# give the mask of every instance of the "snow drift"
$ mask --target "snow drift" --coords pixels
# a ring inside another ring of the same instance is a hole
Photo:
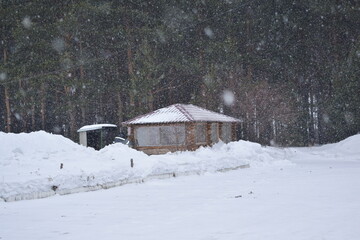
[[[228,144],[219,143],[211,147],[201,148],[194,152],[181,152],[150,156],[121,144],[110,145],[99,151],[79,145],[64,137],[40,131],[27,134],[8,134],[0,132],[0,199],[7,201],[38,198],[50,196],[57,194],[64,194],[108,188],[129,183],[143,182],[153,178],[163,178],[183,175],[198,174],[236,169],[244,166],[259,167],[269,165],[287,165],[292,164],[289,160],[298,156],[297,152],[306,150],[310,154],[309,148],[282,149],[262,146],[258,144],[244,141],[233,142]],[[360,146],[360,135],[356,135],[339,143],[316,148],[317,154],[325,153],[329,155],[329,149],[333,149],[333,155],[339,155],[343,151],[358,157],[359,151],[355,146]],[[130,159],[133,159],[135,166],[130,168]]]

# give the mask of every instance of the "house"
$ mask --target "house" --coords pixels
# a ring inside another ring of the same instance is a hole
[[[97,150],[98,150],[113,142],[117,134],[117,126],[113,124],[95,124],[93,125],[87,125],[82,127],[77,131],[79,134],[79,141],[81,145],[88,147],[92,147]]]
[[[205,109],[191,104],[175,104],[134,118],[122,123],[123,125],[128,127],[128,136],[130,141],[135,149],[140,150],[148,154],[162,154],[168,152],[191,150],[195,150],[201,146],[208,146],[214,144],[220,140],[226,143],[237,140],[236,131],[238,124],[242,122],[241,120]]]

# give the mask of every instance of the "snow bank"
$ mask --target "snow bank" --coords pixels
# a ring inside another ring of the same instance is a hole
[[[164,155],[150,156],[121,144],[110,145],[99,151],[79,145],[64,137],[40,131],[27,134],[8,134],[0,132],[0,197],[6,201],[46,197],[56,194],[63,194],[107,188],[133,182],[142,182],[152,178],[169,177],[179,175],[198,174],[236,168],[246,165],[251,161],[266,162],[271,160],[267,151],[257,144],[241,141],[237,143],[226,144],[220,143],[212,148],[202,148],[194,152],[173,153]],[[134,159],[135,167],[130,168],[130,159]]]
[[[289,158],[292,162],[309,161],[360,161],[360,134],[358,134],[347,138],[337,143],[323,145],[323,146],[308,147],[298,148],[290,148],[286,149],[286,153],[288,160]]]
[[[236,169],[251,164],[251,167],[259,167],[271,165],[286,165],[293,164],[288,160],[296,154],[282,149],[267,147],[263,147],[258,144],[244,141],[234,142],[227,144],[219,143],[211,147],[201,148],[193,152],[181,152],[150,156],[121,144],[110,145],[99,151],[79,145],[64,137],[40,131],[27,134],[8,134],[0,132],[0,199],[7,201],[38,198],[51,196],[57,194],[64,194],[108,188],[125,184],[143,182],[153,178],[163,178],[183,175],[198,174]],[[338,147],[344,151],[353,151],[360,143],[360,136],[355,136],[335,145],[330,148]],[[130,159],[134,160],[135,168],[130,168]]]
[[[360,134],[357,134],[339,142],[339,143],[325,145],[321,147],[323,150],[327,150],[333,153],[344,154],[348,154],[360,156]]]

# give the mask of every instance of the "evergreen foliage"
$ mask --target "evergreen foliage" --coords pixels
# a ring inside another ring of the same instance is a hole
[[[101,0],[55,1],[43,0],[19,1],[0,1],[1,40],[0,45],[0,130],[7,132],[28,132],[42,129],[77,140],[76,130],[84,125],[103,122],[119,124],[123,121],[140,114],[175,103],[192,103],[215,111],[219,111],[244,120],[241,132],[241,138],[265,144],[301,146],[334,142],[360,132],[360,4],[356,1],[323,0],[319,1],[275,0],[232,0],[175,1],[155,0]],[[222,99],[225,90],[229,90],[235,95],[235,101],[227,106]]]

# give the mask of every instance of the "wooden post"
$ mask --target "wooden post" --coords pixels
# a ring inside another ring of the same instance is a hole
[[[236,123],[232,123],[231,128],[231,141],[237,141],[237,131],[236,133],[237,129],[237,125]]]
[[[130,145],[131,147],[136,149],[135,134],[135,129],[134,131],[135,126],[134,125],[132,126],[127,126],[128,132],[128,140],[130,141]]]
[[[224,141],[222,135],[222,127],[223,123],[221,122],[220,121],[218,125],[218,129],[219,139],[222,141]]]
[[[187,150],[194,150],[196,149],[195,136],[195,123],[187,123],[186,126],[186,144]]]

